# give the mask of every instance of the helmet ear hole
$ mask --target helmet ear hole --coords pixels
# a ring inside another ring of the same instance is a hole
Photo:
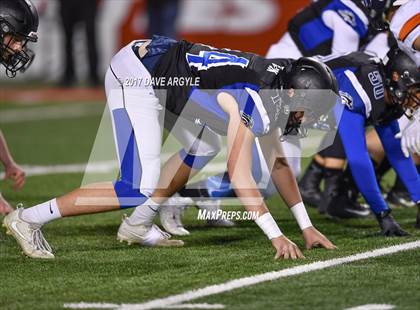
[[[7,23],[3,22],[0,25],[1,30],[4,34],[8,34],[10,31],[11,30],[10,27]]]

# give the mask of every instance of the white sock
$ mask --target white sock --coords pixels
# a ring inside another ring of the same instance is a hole
[[[41,224],[45,224],[51,221],[62,217],[58,208],[56,199],[52,199],[52,200],[42,203],[30,208],[22,210],[22,219],[28,222],[32,223]]]
[[[151,226],[155,217],[158,213],[159,209],[159,206],[152,202],[151,204],[143,205],[136,207],[134,211],[129,218],[129,223],[133,225],[140,225]]]

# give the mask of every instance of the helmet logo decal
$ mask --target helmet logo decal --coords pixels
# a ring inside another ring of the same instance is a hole
[[[355,16],[352,11],[348,10],[338,10],[338,12],[345,22],[351,25],[352,27],[356,27],[356,20]]]
[[[273,63],[272,63],[268,66],[267,71],[268,72],[270,72],[276,74],[274,75],[278,75],[279,71],[285,68],[277,64]]]
[[[341,97],[342,103],[348,107],[348,109],[353,110],[353,99],[351,95],[346,92],[342,91],[339,91],[339,93]]]

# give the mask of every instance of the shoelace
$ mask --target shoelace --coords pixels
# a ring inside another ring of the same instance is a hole
[[[40,226],[33,226],[32,229],[33,229],[31,237],[33,244],[36,248],[37,249],[43,251],[52,252],[52,248],[51,247],[48,243],[44,237],[40,228]]]
[[[161,230],[157,225],[153,224],[152,228],[153,228],[166,239],[168,239],[172,236],[170,234]]]

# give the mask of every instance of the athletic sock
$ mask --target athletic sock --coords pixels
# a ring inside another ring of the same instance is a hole
[[[147,205],[144,205],[136,207],[134,211],[128,219],[130,224],[133,225],[140,225],[151,226],[155,217],[158,213],[159,209],[159,206],[153,205],[155,206]]]
[[[22,219],[28,222],[33,223],[39,224],[43,225],[51,221],[62,217],[58,207],[56,199],[55,198],[51,200],[37,205],[22,211]]]

